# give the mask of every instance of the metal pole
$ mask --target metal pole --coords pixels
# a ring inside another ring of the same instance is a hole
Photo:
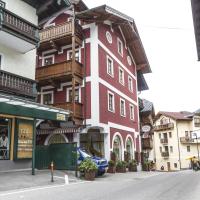
[[[34,119],[33,128],[33,137],[32,144],[33,142],[32,153],[32,175],[35,175],[35,155],[36,141],[36,119]]]

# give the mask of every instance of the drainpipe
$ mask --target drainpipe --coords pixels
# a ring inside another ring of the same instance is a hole
[[[177,133],[178,145],[179,158],[179,162],[180,168],[181,170],[181,163],[180,150],[180,144],[179,139],[178,128],[177,124],[178,126],[177,120],[176,122],[176,129]]]

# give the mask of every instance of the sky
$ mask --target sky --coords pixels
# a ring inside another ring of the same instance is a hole
[[[197,62],[197,55],[194,32],[192,17],[191,5],[190,0],[122,0],[124,1],[116,0],[84,0],[85,4],[90,8],[105,4],[114,8],[126,14],[134,19],[137,27],[151,67],[152,73],[144,75],[149,87],[149,91],[144,91],[138,96],[153,102],[156,113],[159,111],[172,111],[176,112],[181,111],[189,111],[193,112],[200,108],[200,94],[199,90],[200,74],[200,62]]]

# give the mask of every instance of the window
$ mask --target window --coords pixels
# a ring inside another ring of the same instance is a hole
[[[164,148],[166,153],[167,151],[168,153],[168,146],[166,146]]]
[[[112,112],[116,111],[115,110],[114,103],[114,94],[110,92],[108,92],[108,110]]]
[[[161,133],[159,133],[159,139],[161,139]]]
[[[177,168],[177,163],[174,163],[174,168]]]
[[[170,153],[173,153],[173,148],[174,147],[170,146]]]
[[[54,55],[50,55],[48,56],[44,56],[42,60],[42,66],[46,66],[49,65],[54,64]]]
[[[113,60],[109,57],[107,57],[107,72],[110,76],[114,77],[114,73],[113,64]]]
[[[120,66],[119,68],[119,81],[123,86],[124,84],[124,71]]]
[[[122,41],[118,38],[117,39],[118,52],[122,57],[123,55],[123,45]]]
[[[134,120],[134,106],[130,104],[130,119],[133,120]]]
[[[185,131],[185,137],[189,137],[189,135],[188,131]]]
[[[173,133],[169,132],[169,138],[172,138],[172,134]]]
[[[67,95],[68,93],[67,102],[72,102],[72,89],[68,89]],[[75,102],[80,102],[79,95],[79,89],[75,89]]]
[[[187,152],[190,152],[190,146],[187,146]]]
[[[162,147],[159,147],[160,151],[161,154],[162,152]]]
[[[126,111],[125,104],[125,100],[121,99],[120,99],[120,115],[124,117],[126,116]]]
[[[129,75],[128,77],[128,87],[129,91],[133,92],[133,80]]]
[[[53,104],[53,91],[49,91],[51,92],[43,92],[45,93],[41,94],[42,98],[42,104],[48,105]]]
[[[67,51],[67,60],[72,60],[72,50],[68,50],[70,51]],[[75,53],[75,60],[79,62],[79,50],[76,50]]]

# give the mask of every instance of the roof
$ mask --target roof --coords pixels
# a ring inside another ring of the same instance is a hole
[[[145,79],[144,75],[143,75],[141,70],[137,71],[137,81],[138,85],[137,83],[138,91],[142,91],[147,90],[149,89],[148,85]]]
[[[146,112],[150,112],[154,111],[154,108],[153,103],[145,99],[142,99],[143,107],[143,109],[139,112],[144,112],[142,113]]]
[[[196,42],[197,51],[198,57],[198,61],[200,61],[200,1],[198,0],[191,0],[192,9],[193,19],[194,27]]]
[[[169,117],[175,120],[188,120],[188,121],[192,120],[193,113],[187,111],[175,112],[159,111],[161,112],[158,112],[156,116],[156,120],[162,115]]]
[[[143,74],[144,73],[149,73],[152,71],[151,70],[146,54],[142,43],[136,26],[133,18],[130,17],[106,5],[102,5],[102,6],[97,7],[80,12],[76,14],[76,17],[86,22],[97,22],[95,23],[101,22],[101,23],[106,20],[112,21],[111,22],[114,28],[118,28],[120,26],[122,32],[125,37],[126,43],[132,54],[134,58],[134,60],[136,64],[137,70],[141,70]]]

